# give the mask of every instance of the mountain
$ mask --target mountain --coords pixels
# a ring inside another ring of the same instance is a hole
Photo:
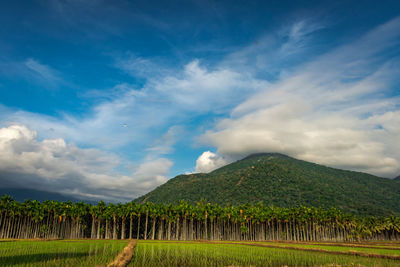
[[[399,181],[400,181],[400,175],[395,178],[394,179],[394,180]]]
[[[223,205],[230,204],[235,205],[249,202],[254,203],[261,201],[265,204],[283,207],[290,207],[303,205],[328,208],[335,207],[345,212],[356,214],[385,215],[400,214],[400,184],[390,179],[379,177],[364,173],[337,169],[295,159],[281,154],[271,153],[255,154],[211,172],[177,176],[154,190],[135,200],[140,202],[150,201],[154,203],[175,203],[181,200],[195,202],[204,199],[209,202]]]
[[[63,201],[68,201],[77,202],[82,201],[82,200],[61,194],[53,192],[42,191],[38,190],[22,188],[0,188],[0,196],[6,194],[12,197],[14,200],[22,202],[27,199],[42,201],[48,200]],[[97,202],[91,201],[86,201],[86,200],[83,202],[94,204],[98,203]]]

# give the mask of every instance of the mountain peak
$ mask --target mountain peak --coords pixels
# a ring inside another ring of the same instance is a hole
[[[289,156],[279,153],[253,153],[255,154],[251,154],[242,159],[243,160],[252,159],[252,158],[269,157],[273,156],[289,158]]]

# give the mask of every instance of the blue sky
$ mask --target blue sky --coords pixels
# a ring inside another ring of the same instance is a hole
[[[141,195],[178,174],[190,172],[207,172],[254,152],[276,152],[334,167],[367,172],[392,179],[400,173],[400,112],[399,107],[400,5],[395,1],[354,1],[111,1],[53,0],[49,1],[5,1],[0,4],[0,157],[0,178],[5,186],[44,189],[83,198],[125,201]]]

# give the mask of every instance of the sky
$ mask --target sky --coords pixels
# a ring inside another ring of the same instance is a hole
[[[84,199],[118,202],[129,201],[153,189],[179,174],[210,171],[253,153],[274,152],[333,167],[364,172],[387,178],[400,176],[400,5],[398,1],[324,1],[172,1],[33,0],[33,1],[0,1],[0,121],[0,186],[45,190]]]

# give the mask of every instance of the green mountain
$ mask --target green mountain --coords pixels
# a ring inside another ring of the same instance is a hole
[[[139,202],[150,201],[154,203],[175,203],[181,200],[195,202],[204,199],[209,202],[224,205],[230,204],[235,205],[249,202],[254,203],[262,201],[265,205],[272,205],[281,207],[306,206],[325,207],[336,207],[345,212],[357,214],[383,215],[400,214],[400,183],[391,179],[383,178],[364,173],[337,169],[295,159],[281,154],[269,153],[267,154],[255,154],[211,172],[177,176],[154,190],[135,200]]]
[[[400,176],[399,176],[395,178],[394,179],[394,180],[399,181],[400,181]]]

